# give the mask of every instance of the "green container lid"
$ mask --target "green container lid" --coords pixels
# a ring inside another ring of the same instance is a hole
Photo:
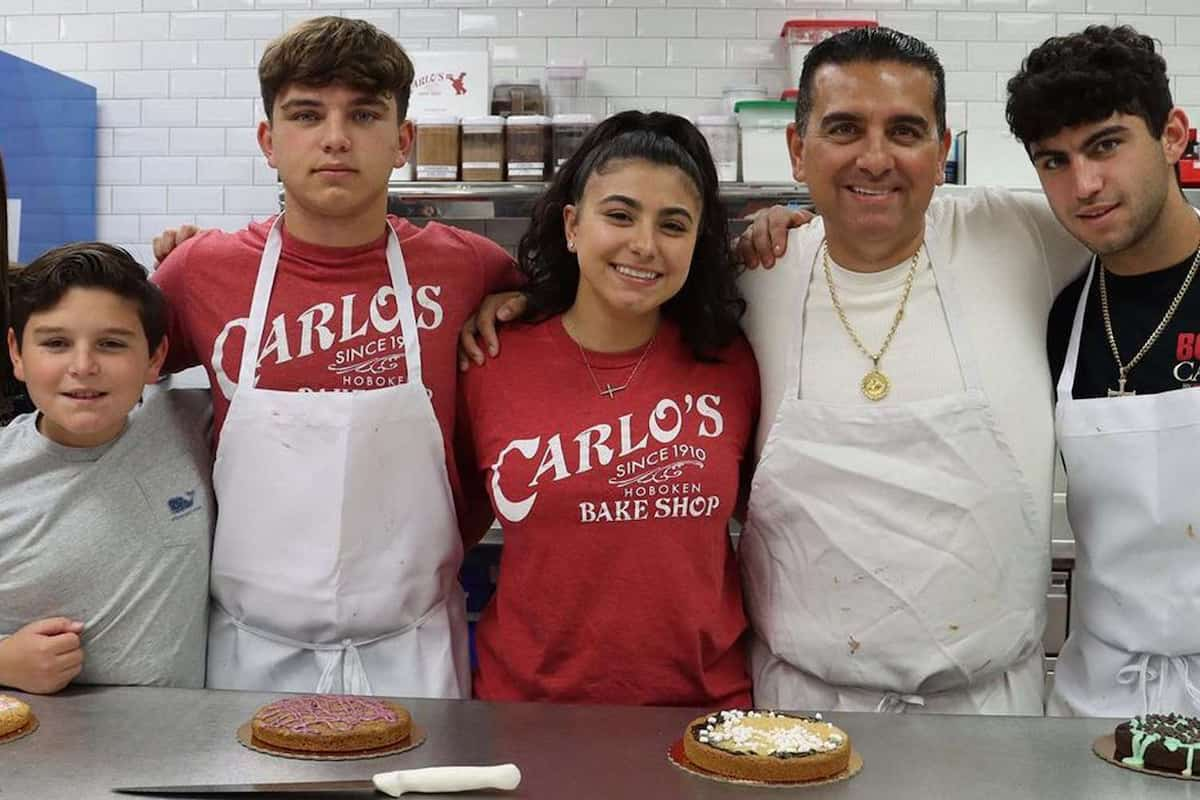
[[[794,114],[796,104],[794,101],[757,99],[755,100],[741,100],[736,102],[734,107],[735,113],[739,113],[743,111],[760,112],[777,112]]]

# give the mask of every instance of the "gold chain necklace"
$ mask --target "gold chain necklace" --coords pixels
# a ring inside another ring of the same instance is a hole
[[[581,357],[597,390],[601,396],[606,396],[611,400],[616,393],[624,390],[629,387],[642,363],[653,346],[657,334],[655,333],[642,352],[628,378],[623,384],[616,386],[608,383],[602,388],[581,344],[576,340]]]
[[[1103,321],[1109,345],[1118,368],[1118,389],[1107,389],[1107,397],[1133,396],[1136,392],[1125,388],[1129,372],[1147,353],[1172,319],[1200,265],[1200,249],[1198,249],[1183,283],[1160,322],[1135,356],[1126,364],[1122,363],[1115,337],[1110,315],[1105,276],[1106,271],[1101,263],[1099,270],[1099,286]]]
[[[858,349],[872,361],[873,367],[865,375],[860,383],[861,391],[866,398],[872,401],[880,401],[890,392],[890,380],[879,368],[879,362],[890,346],[901,320],[913,286],[921,252],[921,246],[914,254],[905,281],[904,290],[891,327],[877,354],[869,351],[853,328],[839,300],[833,279],[827,241],[822,241],[822,254],[824,273],[834,308],[844,328]]]

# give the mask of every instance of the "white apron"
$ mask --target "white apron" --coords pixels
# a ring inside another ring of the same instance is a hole
[[[211,568],[212,604],[208,650],[207,684],[209,688],[456,698],[469,696],[469,667],[464,598],[456,580],[463,550],[445,468],[442,435],[421,377],[420,348],[404,261],[395,232],[388,226],[387,262],[398,303],[407,370],[406,384],[358,392],[295,392],[256,388],[255,375],[267,310],[282,245],[280,215],[272,227],[259,267],[238,381],[223,428],[214,467],[214,487],[219,505]]]
[[[1056,429],[1068,477],[1067,510],[1077,543],[1070,635],[1058,659],[1048,711],[1052,714],[1097,717],[1126,717],[1147,713],[1200,714],[1200,491],[1197,459],[1200,452],[1200,390],[1182,389],[1157,394],[1081,399],[1072,396],[1084,316],[1091,283],[1099,266],[1094,261],[1076,311],[1063,370],[1057,385]]]
[[[747,523],[740,550],[748,609],[756,636],[750,651],[756,706],[810,710],[1041,714],[1044,679],[1041,646],[1049,568],[1049,537],[1011,451],[1001,435],[985,397],[950,270],[942,267],[932,230],[926,242],[966,390],[915,403],[846,406],[809,401],[799,397],[804,321],[799,313],[787,360],[789,386],[763,449],[751,490]],[[804,309],[814,264],[808,264],[797,308]]]

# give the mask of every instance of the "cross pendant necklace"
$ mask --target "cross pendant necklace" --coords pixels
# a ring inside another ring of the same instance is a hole
[[[1118,377],[1118,389],[1107,389],[1107,397],[1119,397],[1132,396],[1136,395],[1136,391],[1131,389],[1127,391],[1125,388],[1127,378],[1122,370]]]
[[[653,346],[656,339],[656,331],[643,350],[626,381],[620,385],[605,382],[603,389],[581,344],[577,340],[576,343],[582,360],[599,394],[612,400],[617,393],[629,387],[643,362]]]

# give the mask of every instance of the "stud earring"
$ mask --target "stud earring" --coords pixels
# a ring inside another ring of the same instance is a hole
[[[568,239],[566,245],[568,252],[575,252],[575,245],[574,240]]]

